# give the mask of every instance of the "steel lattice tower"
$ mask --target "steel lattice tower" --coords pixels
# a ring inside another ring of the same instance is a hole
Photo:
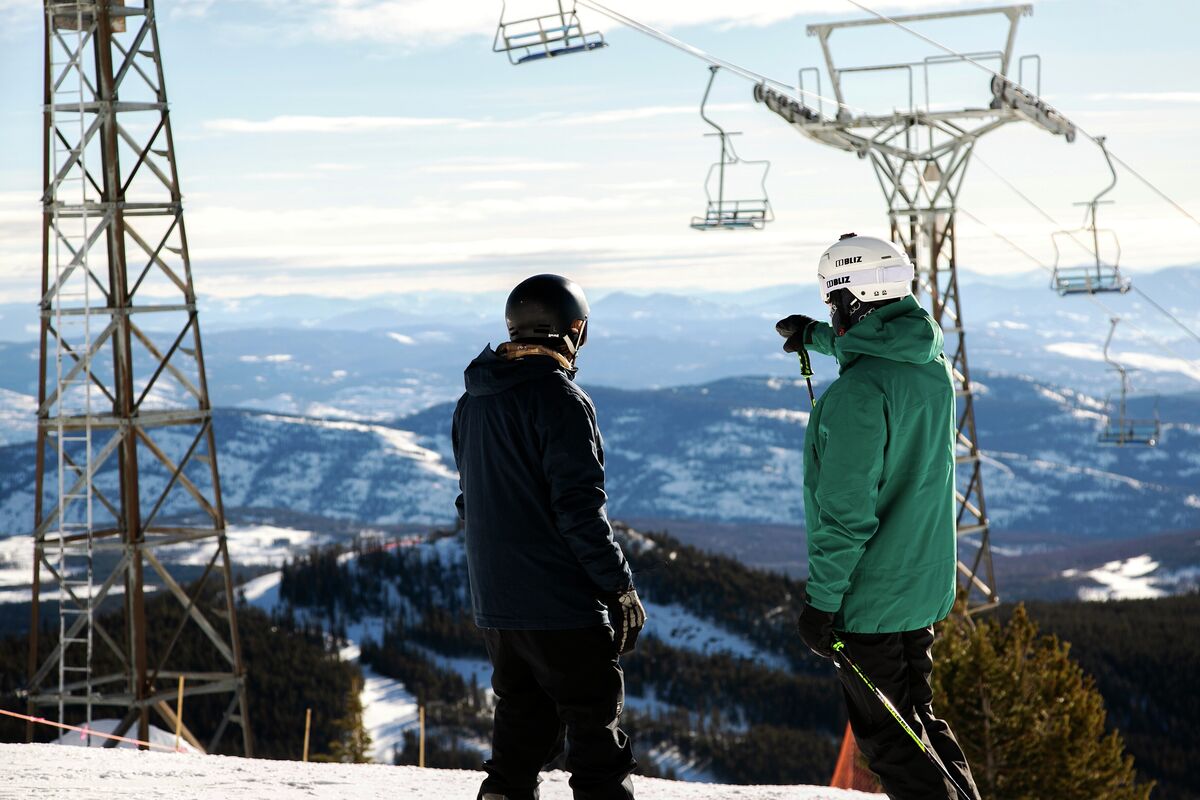
[[[204,742],[185,726],[185,739],[206,751],[218,747],[232,724],[241,728],[241,753],[253,752],[211,412],[153,0],[45,1],[43,254],[32,619],[28,695],[29,709],[56,708],[60,719],[92,721],[93,708],[112,708],[121,716],[118,735],[134,729],[146,741],[152,711],[174,729],[178,679],[187,681],[183,697],[218,696],[223,714]],[[42,577],[57,591],[58,630],[48,655],[40,649]],[[149,632],[145,597],[153,592],[175,611],[164,627]],[[197,635],[211,658],[195,664]],[[119,631],[100,612],[120,609]]]
[[[812,25],[806,30],[820,41],[838,108],[832,119],[820,107],[814,109],[759,85],[754,96],[813,140],[869,159],[886,199],[892,239],[906,249],[918,269],[913,291],[926,299],[933,317],[943,328],[958,399],[957,440],[957,528],[960,541],[975,552],[959,556],[959,595],[968,614],[994,607],[999,601],[995,586],[975,415],[975,391],[970,374],[958,274],[956,226],[957,201],[973,148],[980,137],[1010,122],[1025,120],[1074,141],[1074,126],[1008,77],[1013,63],[1013,47],[1019,19],[1033,12],[1028,4],[965,11],[923,14]],[[834,31],[872,25],[982,16],[1003,15],[1009,24],[1003,49],[970,55],[971,61],[995,63],[989,106],[941,111],[929,103],[929,73],[949,65],[966,63],[963,56],[935,56],[916,62],[837,68],[829,45]],[[892,72],[908,75],[908,105],[886,114],[857,113],[846,102],[842,80],[850,74],[877,75]],[[924,77],[925,103],[918,102],[916,82]],[[801,71],[800,97],[804,98],[803,76],[812,69]]]

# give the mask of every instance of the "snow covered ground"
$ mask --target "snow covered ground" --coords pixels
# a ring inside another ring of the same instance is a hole
[[[1087,577],[1101,585],[1080,587],[1078,591],[1079,599],[1086,601],[1145,599],[1157,598],[1193,589],[1200,578],[1200,567],[1188,567],[1173,571],[1161,570],[1159,562],[1147,554],[1110,562],[1091,570],[1067,569],[1060,574],[1065,578]]]
[[[323,764],[105,749],[67,748],[55,745],[0,744],[0,763],[4,764],[5,779],[0,785],[0,800],[35,797],[45,800],[136,797],[142,800],[271,800],[445,800],[474,797],[483,774],[474,771],[440,770],[378,765]],[[881,796],[822,787],[730,786],[634,778],[638,800],[873,800]],[[565,772],[549,773],[542,788],[542,800],[568,800],[571,796]]]
[[[154,725],[150,725],[150,734],[148,740],[154,749],[167,748],[171,750],[178,748],[191,753],[196,753],[195,749],[182,738],[178,740],[178,746],[174,734]],[[105,747],[108,741],[104,736],[89,736],[82,731],[67,731],[56,740],[59,745],[82,747]],[[86,728],[100,734],[112,734],[120,724],[120,720],[113,718],[95,719]],[[118,741],[115,747],[125,749],[134,749],[138,746],[131,741]],[[124,734],[124,738],[133,739],[138,734],[136,726]],[[4,789],[0,788],[0,794]]]

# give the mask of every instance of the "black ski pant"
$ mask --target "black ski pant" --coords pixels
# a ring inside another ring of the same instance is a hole
[[[900,633],[869,634],[839,633],[849,656],[884,695],[889,699],[926,746],[934,751],[958,783],[972,794],[963,799],[853,671],[847,667],[837,670],[848,708],[849,720],[858,745],[891,800],[980,800],[964,754],[948,724],[934,716],[931,687],[933,627]]]
[[[611,629],[608,625],[566,630],[508,630],[484,629],[484,638],[493,668],[492,686],[496,696],[491,758],[483,764],[487,774],[478,796],[495,793],[509,800],[537,800],[540,769],[560,755],[565,737],[570,785],[577,800],[630,800],[634,797],[630,775],[636,766],[629,738],[618,726],[624,699],[623,673],[619,665]]]

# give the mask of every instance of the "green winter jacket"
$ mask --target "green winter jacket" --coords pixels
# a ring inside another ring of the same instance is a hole
[[[811,349],[837,358],[841,374],[824,393],[811,414],[805,437],[804,490],[810,574],[807,589],[811,606],[835,614],[835,630],[862,633],[900,632],[922,628],[945,617],[953,605],[956,587],[955,462],[955,396],[951,375],[943,353],[943,331],[913,297],[909,297],[872,313],[839,338],[825,322],[813,327]]]

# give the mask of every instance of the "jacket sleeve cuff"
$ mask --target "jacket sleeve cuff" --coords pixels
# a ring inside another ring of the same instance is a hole
[[[810,586],[806,587],[807,595],[807,603],[815,609],[828,613],[833,614],[840,610],[842,602],[842,597],[822,590],[818,587]]]
[[[828,323],[822,322],[817,322],[810,327],[808,332],[811,348],[812,349],[825,355],[834,355],[834,344],[835,336],[832,328]]]
[[[619,580],[621,585],[616,591],[612,593],[615,597],[634,589],[635,585],[633,580],[632,571],[629,565],[628,560],[623,558],[622,562],[622,574]]]

